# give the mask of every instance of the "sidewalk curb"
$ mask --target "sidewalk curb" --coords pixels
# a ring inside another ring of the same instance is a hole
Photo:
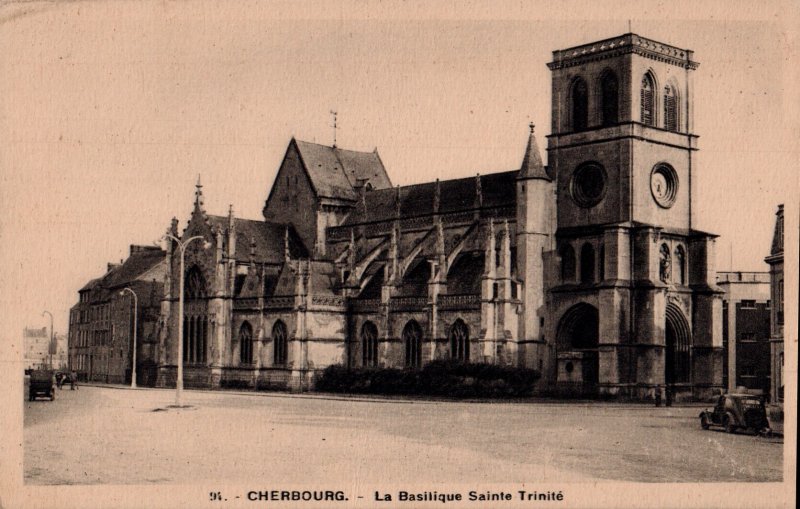
[[[569,399],[565,400],[542,398],[518,399],[514,400],[494,399],[465,399],[461,400],[442,398],[429,398],[389,397],[364,396],[358,394],[338,395],[327,393],[297,393],[273,391],[246,391],[222,389],[211,389],[185,388],[185,392],[242,396],[255,396],[277,398],[324,400],[335,401],[412,404],[462,403],[479,404],[498,404],[562,406],[591,406],[637,408],[650,410],[660,408],[667,410],[671,408],[700,408],[707,407],[709,403],[699,402],[689,402],[669,407],[656,407],[651,404],[642,403]],[[144,387],[138,386],[134,388],[126,385],[108,384],[93,382],[83,382],[80,386],[120,390],[143,391],[162,391],[173,392],[175,388]]]

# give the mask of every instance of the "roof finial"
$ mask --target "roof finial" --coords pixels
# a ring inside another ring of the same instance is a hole
[[[628,21],[628,32],[631,33],[632,33],[632,23],[630,18]]]
[[[285,227],[284,238],[284,259],[288,262],[290,258],[289,237],[289,227],[288,223]]]
[[[535,124],[532,122],[529,123],[530,133],[533,134],[534,134]]]
[[[200,177],[200,174],[198,174],[197,182],[195,188],[196,186],[195,197],[195,208],[198,210],[202,210],[203,202],[202,189],[202,185]]]
[[[337,117],[338,113],[334,110],[330,110],[331,115],[332,113],[333,119],[333,143],[332,147],[335,148],[337,147],[337,138],[336,140],[337,133]]]

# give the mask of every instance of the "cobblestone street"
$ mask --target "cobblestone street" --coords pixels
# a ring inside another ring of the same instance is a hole
[[[782,479],[782,440],[701,430],[698,421],[699,407],[656,408],[649,406],[606,403],[474,403],[305,397],[276,394],[255,394],[188,391],[183,396],[190,409],[166,409],[174,400],[174,391],[121,389],[83,386],[76,391],[58,391],[55,402],[26,402],[24,428],[24,475],[26,484],[110,484],[193,483],[207,480],[233,482],[249,479],[269,479],[272,484],[309,479],[370,483],[426,480],[432,483],[517,483],[540,481],[579,482],[611,480],[649,482],[778,481]]]

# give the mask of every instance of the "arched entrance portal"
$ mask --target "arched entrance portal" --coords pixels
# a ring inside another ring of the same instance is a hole
[[[587,395],[596,394],[599,381],[599,358],[598,354],[599,332],[599,316],[597,308],[585,303],[581,303],[572,307],[564,313],[559,323],[557,335],[558,355],[558,381],[562,388]]]
[[[668,304],[666,309],[665,332],[665,383],[669,386],[676,386],[687,385],[691,383],[691,358],[690,351],[691,335],[689,325],[680,309],[673,304]]]

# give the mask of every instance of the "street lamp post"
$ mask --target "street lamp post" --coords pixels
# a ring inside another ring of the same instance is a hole
[[[53,346],[53,316],[48,310],[43,311],[41,316],[44,316],[45,314],[49,315],[50,319],[50,341],[48,346],[49,362],[49,368],[53,370],[53,358],[52,360],[53,352],[52,354]]]
[[[175,407],[182,407],[183,377],[183,325],[184,303],[184,257],[186,248],[193,240],[203,239],[203,236],[195,236],[183,241],[168,233],[164,237],[170,239],[178,244],[180,251],[180,266],[179,289],[178,329],[177,336],[177,345],[178,349],[177,364],[176,397]]]
[[[120,291],[120,295],[124,295],[126,291],[132,295],[134,303],[133,339],[132,368],[131,388],[136,388],[137,386],[136,372],[137,362],[137,340],[138,318],[138,298],[135,292],[131,288],[127,287]]]

